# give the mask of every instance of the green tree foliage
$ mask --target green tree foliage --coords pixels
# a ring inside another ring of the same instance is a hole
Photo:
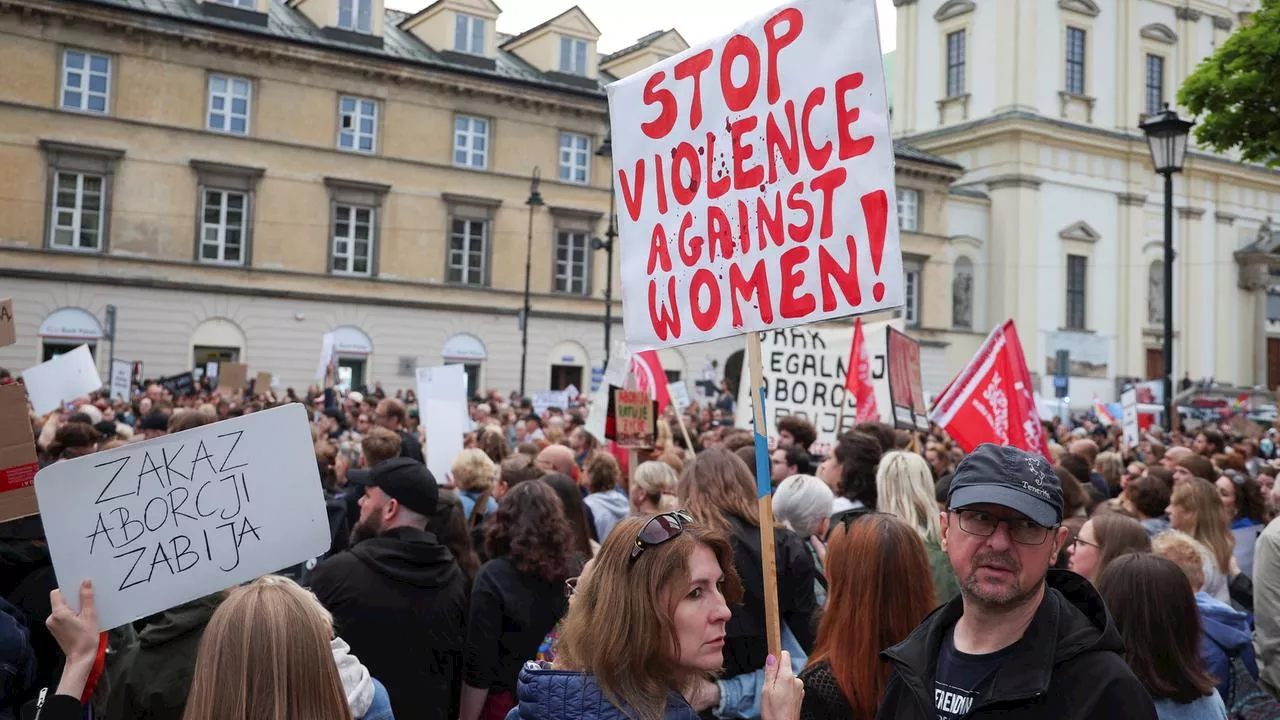
[[[1219,152],[1239,149],[1245,161],[1280,167],[1280,0],[1262,0],[1261,8],[1212,55],[1204,60],[1186,80],[1178,94],[1178,102],[1199,117],[1194,132],[1198,142]]]

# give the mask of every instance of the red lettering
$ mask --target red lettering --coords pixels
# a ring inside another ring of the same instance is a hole
[[[816,171],[821,171],[827,163],[832,151],[832,144],[829,140],[820,147],[814,147],[811,131],[810,117],[813,109],[820,105],[825,100],[825,89],[817,86],[807,97],[803,108],[801,121],[802,129],[801,135],[804,143],[805,151],[810,167]]]
[[[754,151],[754,146],[750,144],[742,145],[742,138],[745,133],[755,129],[758,123],[757,116],[751,115],[731,123],[729,129],[732,145],[733,167],[734,174],[733,183],[734,188],[740,190],[751,188],[761,185],[764,179],[764,167],[758,163],[749,168],[745,167],[745,163],[752,158]]]
[[[808,261],[809,253],[808,247],[800,246],[784,252],[781,258],[782,282],[779,311],[782,318],[796,318],[803,317],[813,312],[816,305],[815,299],[811,293],[805,292],[797,296],[796,292],[804,286],[804,271],[799,266]]]
[[[765,137],[766,151],[769,161],[769,170],[768,183],[776,183],[778,177],[777,166],[780,158],[788,172],[793,175],[799,171],[799,147],[795,117],[795,106],[794,101],[788,100],[783,107],[787,119],[790,132],[789,144],[777,124],[773,113],[769,113],[766,122]]]
[[[674,69],[674,78],[681,80],[693,78],[693,90],[692,103],[690,111],[690,129],[695,131],[702,121],[701,74],[711,66],[713,59],[713,52],[710,48],[689,57],[677,64]]]
[[[738,263],[732,264],[729,269],[730,298],[732,305],[732,322],[735,329],[743,327],[741,305],[749,302],[753,296],[758,306],[759,316],[764,323],[772,323],[773,313],[768,289],[766,265],[763,260],[758,260],[749,278],[745,278]],[[737,302],[740,296],[742,303]]]
[[[837,306],[836,289],[841,291],[847,304],[852,307],[860,306],[861,298],[857,267],[857,258],[854,237],[847,234],[846,241],[848,256],[848,268],[841,268],[824,245],[818,247],[819,272],[822,285],[823,312],[833,312]]]
[[[784,243],[782,205],[782,192],[773,192],[774,206],[772,214],[765,198],[761,196],[756,198],[757,233],[759,240],[759,249],[764,250],[766,246],[766,234],[775,246],[780,246]]]
[[[836,102],[836,111],[839,151],[839,159],[844,160],[869,152],[874,144],[874,136],[867,136],[854,139],[849,128],[860,118],[860,108],[846,106],[846,94],[861,86],[863,81],[863,74],[855,72],[841,77],[835,83],[834,91]]]
[[[645,165],[642,158],[636,161],[635,172],[635,184],[629,186],[625,167],[618,170],[619,178],[625,205],[628,214],[633,221],[637,221],[642,208],[645,183]]]
[[[696,265],[702,248],[702,237],[695,235],[686,239],[688,231],[693,225],[693,216],[691,212],[686,212],[682,219],[678,235],[678,254],[687,268]]]
[[[737,200],[738,220],[738,230],[739,252],[744,255],[750,250],[749,228],[749,214],[747,202],[743,200]]]
[[[733,241],[730,223],[724,211],[716,205],[712,205],[707,208],[708,222],[707,238],[710,260],[716,259],[716,252],[718,247],[722,257],[729,258],[733,256]]]
[[[715,167],[717,160],[715,153],[715,134],[709,131],[706,135],[707,139],[706,162],[707,171],[708,199],[714,200],[724,195],[730,189],[731,181],[727,170],[719,180],[715,179]]]
[[[721,303],[720,290],[713,272],[706,268],[701,268],[694,273],[690,282],[690,302],[691,316],[695,325],[700,330],[705,332],[711,330],[715,325],[719,317]],[[702,290],[704,286],[708,291],[707,307],[703,308],[701,301]]]
[[[671,276],[667,278],[667,303],[660,306],[658,298],[658,280],[650,279],[648,296],[649,302],[649,312],[653,329],[659,339],[665,341],[670,336],[677,339],[681,336],[681,320],[676,299],[676,278]]]
[[[654,158],[655,162],[655,176],[656,186],[657,208],[660,214],[665,214],[668,209],[666,185],[662,155],[655,154]]]
[[[687,206],[696,198],[700,180],[697,151],[689,142],[682,142],[673,150],[672,171],[672,194],[677,204],[681,206]],[[687,185],[686,180],[685,166],[687,166]]]
[[[648,105],[660,104],[659,113],[654,120],[642,123],[640,127],[645,135],[653,139],[660,139],[666,136],[673,128],[677,118],[678,111],[676,98],[671,91],[657,88],[665,78],[665,71],[657,71],[645,84],[643,95],[643,104]]]
[[[777,103],[780,93],[777,64],[777,59],[781,50],[793,42],[799,35],[803,26],[803,15],[797,8],[788,8],[779,12],[768,20],[764,25],[768,69],[767,97],[769,104]],[[779,24],[784,21],[788,24],[784,34],[775,33]]]
[[[821,193],[823,203],[819,233],[820,240],[828,238],[833,234],[832,221],[833,209],[834,205],[832,197],[835,189],[841,186],[846,181],[847,173],[845,168],[838,166],[816,177],[810,183],[810,189]]]
[[[646,274],[653,275],[658,266],[665,272],[670,272],[672,268],[672,263],[662,223],[658,223],[654,227],[651,237],[651,244]]]
[[[803,224],[789,223],[787,227],[789,237],[795,242],[804,242],[808,240],[813,226],[814,218],[812,204],[803,196],[804,186],[802,182],[797,182],[788,193],[787,204],[788,210],[802,212],[806,218]]]
[[[720,62],[720,82],[726,106],[732,111],[742,111],[749,106],[758,92],[760,76],[760,57],[758,49],[748,37],[739,34],[731,37],[726,43]],[[747,76],[743,86],[734,86],[732,79],[732,69],[734,62],[739,56],[747,60]]]

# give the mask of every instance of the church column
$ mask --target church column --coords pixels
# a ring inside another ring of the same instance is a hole
[[[1120,236],[1118,240],[1121,285],[1119,295],[1122,304],[1119,310],[1117,330],[1117,376],[1144,377],[1146,372],[1143,332],[1147,319],[1148,269],[1142,250],[1146,240],[1144,230],[1144,217],[1145,193],[1117,193]]]

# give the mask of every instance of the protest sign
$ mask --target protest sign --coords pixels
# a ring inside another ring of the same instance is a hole
[[[618,199],[624,331],[632,349],[660,348],[901,306],[903,280],[894,189],[894,161],[874,0],[801,0],[742,26],[738,31],[655,64],[608,86],[615,188]]]
[[[626,448],[648,448],[654,446],[656,431],[656,419],[655,404],[647,391],[625,389],[614,389],[615,440],[618,446]]]
[[[1138,412],[1138,393],[1136,389],[1130,389],[1123,392],[1121,396],[1122,414],[1122,425],[1125,443],[1131,448],[1137,448],[1140,441],[1140,434]]]
[[[183,397],[192,395],[196,392],[195,381],[196,379],[193,372],[188,372],[177,375],[158,379],[155,382],[167,390],[175,397]]]
[[[92,355],[86,345],[81,345],[71,351],[23,371],[22,375],[33,410],[38,414],[43,415],[56,409],[64,403],[86,395],[101,388],[102,382]]]
[[[219,362],[211,360],[205,363],[203,370],[203,376],[209,380],[212,383],[219,379]]]
[[[333,359],[334,348],[336,340],[335,334],[331,332],[324,334],[322,341],[322,346],[319,363],[316,375],[316,379],[322,379],[326,377],[326,373]]]
[[[0,348],[9,345],[16,343],[16,333],[12,302],[11,298],[4,298],[0,300]]]
[[[566,399],[570,402],[574,402],[580,396],[580,391],[575,385],[571,384],[564,389]]]
[[[216,591],[315,558],[330,549],[330,531],[305,408],[296,403],[54,464],[37,473],[35,487],[53,566],[65,599],[76,608],[80,595],[75,590],[85,578],[93,581],[100,629],[113,628]]]
[[[534,415],[535,414],[541,417],[549,409],[553,407],[563,409],[567,408],[570,401],[567,391],[543,391],[535,393],[532,402]]]
[[[417,368],[416,373],[418,399],[420,407],[420,418],[426,434],[425,458],[427,466],[439,484],[446,484],[453,460],[463,449],[465,435],[471,427],[466,395],[467,381],[465,367],[459,363],[433,367]]]
[[[114,359],[111,364],[110,375],[110,391],[112,400],[130,400],[132,384],[132,362],[124,360]]]
[[[776,446],[776,420],[791,415],[799,416],[814,424],[818,439],[808,450],[817,455],[827,455],[837,439],[841,403],[845,406],[843,431],[855,425],[857,404],[854,394],[845,390],[849,351],[853,336],[853,327],[828,325],[789,329],[761,333],[762,367],[766,391],[765,435],[771,446]],[[871,366],[870,370],[880,421],[891,422],[887,354],[887,328],[903,328],[901,318],[888,321],[863,324],[864,340]],[[735,420],[736,427],[751,428],[748,370],[744,363]]]
[[[245,363],[225,362],[218,366],[218,392],[225,396],[241,396],[248,385],[248,367]]]
[[[37,468],[37,451],[27,410],[27,396],[21,384],[0,385],[0,522],[38,513],[35,493],[32,484]]]
[[[919,343],[902,332],[889,327],[887,338],[890,395],[893,423],[895,427],[926,432],[929,427],[921,374]]]
[[[692,403],[686,383],[682,380],[667,384],[668,394],[679,413],[683,413]]]
[[[265,372],[258,372],[254,380],[253,391],[256,394],[263,394],[269,391],[272,387],[273,377],[271,373]]]

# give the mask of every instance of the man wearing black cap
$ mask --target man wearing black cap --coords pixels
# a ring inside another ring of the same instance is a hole
[[[961,595],[931,614],[906,640],[881,654],[895,669],[876,717],[952,720],[959,718],[1157,718],[1154,704],[1122,657],[1123,643],[1100,596],[1088,581],[1072,572],[1050,569],[1069,532],[1061,526],[1062,494],[1057,475],[1042,455],[984,443],[956,467],[949,490],[947,509],[941,516],[942,545],[961,584]]]
[[[439,489],[433,476],[423,463],[407,458],[396,458],[379,463],[366,477],[352,478],[366,486],[359,502],[359,518],[352,532],[351,549],[333,556],[316,567],[309,579],[309,586],[334,617],[336,633],[349,643],[352,651],[387,688],[396,717],[450,720],[457,705],[455,697],[468,608],[466,579],[451,552],[426,530],[427,520],[436,511]]]

